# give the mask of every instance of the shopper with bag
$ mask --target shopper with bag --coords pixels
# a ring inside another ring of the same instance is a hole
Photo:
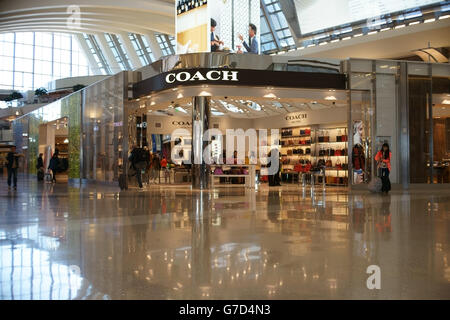
[[[384,143],[382,146],[381,150],[376,154],[375,159],[377,162],[377,167],[380,172],[380,176],[382,183],[382,187],[381,191],[387,194],[391,189],[391,185],[390,181],[389,176],[391,169],[391,162],[392,154],[390,151],[388,143]]]

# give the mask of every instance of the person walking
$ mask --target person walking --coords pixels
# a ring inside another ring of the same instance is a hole
[[[149,160],[148,155],[149,153],[145,150],[134,145],[129,158],[132,167],[136,172],[136,176],[139,187],[142,191],[143,186],[142,181],[142,170],[143,170],[147,167]]]
[[[160,169],[161,167],[159,157],[156,153],[153,156],[152,162],[151,165],[151,175],[150,179],[155,181],[154,182],[154,183],[158,183],[159,179]]]
[[[387,194],[391,189],[391,185],[390,181],[389,176],[391,169],[391,162],[392,154],[390,151],[389,144],[385,142],[382,146],[381,150],[376,153],[375,159],[377,162],[377,166],[380,171],[380,177],[382,181],[382,189],[381,191]]]
[[[39,181],[43,181],[44,179],[45,170],[44,167],[43,154],[41,153],[39,153],[39,155],[37,159],[36,165],[37,173],[37,180]]]
[[[11,183],[13,183],[14,190],[17,190],[17,172],[19,165],[19,157],[23,157],[23,154],[20,154],[16,152],[16,147],[12,145],[10,153],[9,151],[6,158],[7,162],[7,169],[8,175],[7,182],[9,191],[11,188]]]
[[[55,149],[55,151],[53,155],[50,160],[49,164],[48,169],[51,170],[52,176],[52,183],[56,183],[56,174],[59,168],[60,163],[59,154],[59,150],[57,149]]]

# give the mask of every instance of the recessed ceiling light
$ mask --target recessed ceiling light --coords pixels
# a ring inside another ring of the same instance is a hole
[[[434,22],[435,20],[435,18],[430,18],[432,19],[428,19],[423,22],[425,23]]]

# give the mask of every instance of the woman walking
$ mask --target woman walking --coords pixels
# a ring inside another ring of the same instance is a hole
[[[378,165],[377,167],[379,168],[381,173],[382,187],[382,192],[386,193],[387,194],[391,189],[391,185],[390,181],[389,176],[391,169],[391,160],[392,154],[390,151],[388,143],[384,143],[382,146],[381,150],[376,154],[375,159],[377,161]]]

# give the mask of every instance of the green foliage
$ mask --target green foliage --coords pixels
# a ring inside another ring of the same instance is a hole
[[[36,89],[34,94],[39,97],[42,96],[47,95],[48,93],[48,92],[45,88],[41,87],[41,88]]]

